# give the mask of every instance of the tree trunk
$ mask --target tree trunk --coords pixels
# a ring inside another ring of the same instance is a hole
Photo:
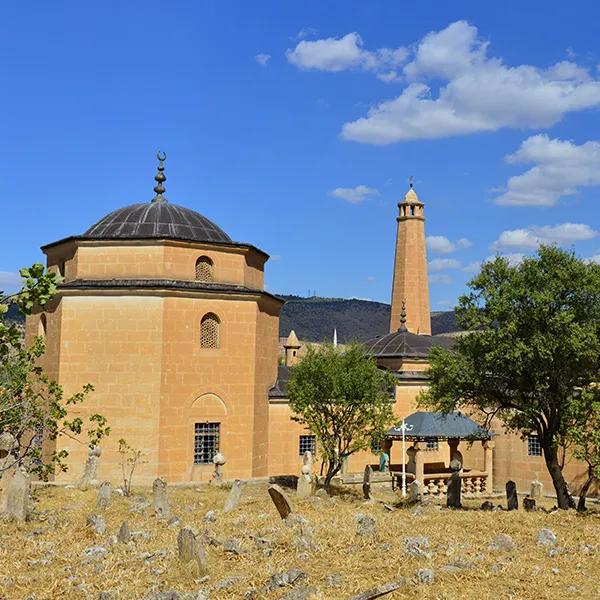
[[[324,482],[324,487],[328,493],[329,491],[332,478],[340,471],[342,464],[341,460],[336,462],[329,463],[326,476]]]
[[[594,479],[594,473],[592,465],[588,465],[588,478],[585,483],[581,489],[577,506],[577,511],[582,512],[586,510],[585,502],[586,504],[586,498],[592,483]]]
[[[557,448],[553,446],[546,447],[543,447],[545,460],[548,471],[552,479],[556,494],[558,507],[564,509],[575,508],[575,503],[569,491],[558,459]]]

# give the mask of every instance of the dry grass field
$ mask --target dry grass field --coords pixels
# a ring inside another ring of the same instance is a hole
[[[482,501],[469,501],[464,511],[450,511],[434,504],[388,510],[380,502],[366,503],[354,492],[299,501],[289,492],[295,512],[306,518],[309,526],[287,526],[279,517],[266,491],[267,484],[246,485],[240,506],[226,515],[221,512],[228,490],[208,488],[169,488],[170,505],[181,524],[170,524],[156,520],[151,505],[142,512],[131,512],[139,501],[113,494],[112,504],[103,512],[107,531],[97,534],[85,521],[90,514],[96,514],[96,491],[47,487],[36,489],[35,516],[28,523],[0,523],[0,600],[79,598],[99,599],[101,591],[112,600],[177,597],[157,592],[177,591],[185,598],[294,598],[347,599],[360,592],[403,576],[405,586],[383,598],[454,599],[458,598],[489,599],[600,598],[600,512],[593,508],[585,516],[570,512],[485,512],[476,509]],[[207,539],[208,575],[203,578],[178,561],[177,534],[183,524],[196,528]],[[296,567],[306,574],[292,585],[277,587],[267,585],[272,575]],[[357,534],[356,514],[371,515],[376,521],[375,536]],[[514,540],[514,549],[494,550],[488,545],[497,534],[508,534]],[[135,537],[129,543],[117,543],[115,537],[121,523],[126,520]],[[555,546],[540,546],[537,535],[545,527],[557,534]],[[404,538],[426,536],[430,544],[408,552]],[[419,582],[418,569],[433,569],[435,576],[433,583]],[[151,490],[137,489],[134,494],[151,500]],[[84,550],[99,546],[105,549],[86,557]],[[212,509],[217,519],[208,523],[203,516]],[[395,502],[390,492],[385,500]]]

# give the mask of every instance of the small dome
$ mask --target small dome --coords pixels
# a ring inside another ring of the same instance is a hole
[[[115,239],[160,238],[177,239],[202,242],[213,242],[230,243],[231,239],[222,229],[204,216],[193,210],[163,201],[135,204],[111,212],[87,230],[83,237],[98,239]]]

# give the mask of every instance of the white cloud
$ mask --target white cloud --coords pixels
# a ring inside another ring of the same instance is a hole
[[[277,261],[281,260],[281,255],[280,255],[274,254],[276,255],[271,255],[270,258],[271,261]]]
[[[337,188],[329,192],[329,195],[338,198],[342,199],[353,204],[357,204],[363,202],[366,198],[379,195],[379,191],[375,188],[373,188],[363,185],[359,185],[353,188]]]
[[[520,128],[549,127],[561,120],[566,113],[582,110],[600,105],[600,81],[593,79],[587,70],[570,61],[562,61],[545,69],[525,64],[514,66],[505,65],[500,58],[488,56],[488,43],[479,38],[477,28],[464,21],[456,21],[441,31],[428,33],[418,44],[412,60],[403,68],[408,84],[398,97],[380,103],[369,110],[366,116],[345,124],[342,129],[342,138],[369,144],[386,144],[415,139],[433,139],[485,131],[493,131],[506,127]],[[441,79],[441,84],[436,94],[429,85],[432,80],[436,86]]]
[[[456,248],[454,244],[445,236],[427,236],[426,241],[427,249],[434,253],[448,254],[454,252]]]
[[[496,198],[496,203],[504,205],[523,205],[544,206],[555,205],[561,197],[577,194],[577,187],[600,185],[600,142],[590,141],[577,145],[569,141],[558,139],[551,139],[546,135],[535,135],[524,140],[516,152],[507,156],[506,161],[511,164],[523,164],[534,163],[533,167],[521,174],[510,178],[503,194]]]
[[[461,238],[454,243],[444,236],[428,236],[426,239],[427,248],[431,253],[449,254],[456,251],[457,247],[463,249],[468,248],[473,244],[466,238]]]
[[[492,245],[492,250],[521,249],[535,249],[542,244],[550,244],[567,245],[579,241],[588,240],[597,236],[599,233],[586,224],[564,223],[553,226],[531,226],[519,229],[503,231],[498,238]]]
[[[435,274],[430,275],[429,279],[430,283],[441,284],[445,285],[453,283],[451,279],[448,275],[439,273],[435,273]]]
[[[480,271],[481,265],[481,261],[473,261],[464,266],[462,270],[467,273],[473,273],[471,274],[477,273]]]
[[[300,40],[315,36],[318,32],[315,28],[311,27],[304,27],[299,31],[295,37],[295,39],[299,39]]]
[[[438,306],[445,308],[450,308],[452,307],[454,303],[453,302],[449,300],[443,299],[444,300],[439,300],[437,303]]]
[[[19,290],[22,283],[22,279],[18,272],[12,272],[0,271],[0,291],[7,293],[13,293]]]
[[[437,272],[448,269],[459,269],[462,265],[460,262],[454,259],[442,258],[432,259],[428,264],[429,272]]]
[[[262,66],[266,66],[269,61],[271,57],[271,55],[267,54],[263,54],[262,53],[255,55],[255,59],[257,63],[258,63]]]
[[[600,264],[600,254],[596,254],[584,260],[587,262]]]
[[[398,76],[396,69],[405,61],[408,54],[407,50],[402,47],[393,49],[389,48],[383,48],[372,51],[363,49],[363,40],[357,32],[351,32],[340,38],[328,38],[311,41],[303,40],[298,43],[294,49],[288,49],[286,53],[289,62],[302,69],[336,72],[352,69],[359,69],[376,73],[379,78],[387,82],[395,80]]]
[[[500,256],[508,261],[509,266],[513,267],[518,265],[522,262],[526,255],[522,253],[504,253],[506,254],[501,254],[489,256],[486,258],[485,262],[493,261],[497,256]]]

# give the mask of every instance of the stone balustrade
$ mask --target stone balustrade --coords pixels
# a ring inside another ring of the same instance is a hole
[[[461,483],[461,492],[464,498],[474,498],[481,497],[486,495],[487,482],[488,472],[470,470],[472,471],[460,473]],[[423,495],[442,496],[446,494],[448,481],[451,475],[450,473],[424,474]]]

